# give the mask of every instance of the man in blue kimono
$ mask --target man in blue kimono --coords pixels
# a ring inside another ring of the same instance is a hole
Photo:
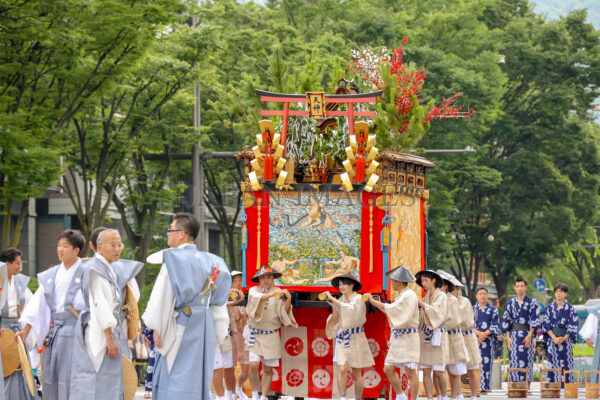
[[[567,284],[559,283],[554,286],[555,301],[550,304],[545,310],[543,314],[542,327],[544,333],[547,345],[547,354],[550,367],[565,370],[569,370],[573,369],[573,343],[577,340],[578,326],[578,318],[574,308],[571,304],[566,301],[568,290]],[[547,376],[548,382],[553,382],[557,380],[554,373],[550,372]],[[572,374],[567,376],[567,382],[573,382],[573,378]]]
[[[152,263],[161,263],[162,266],[153,289],[143,318],[148,328],[154,330],[154,341],[158,351],[153,378],[153,398],[157,400],[204,399],[212,399],[211,388],[216,345],[224,340],[229,330],[229,318],[226,305],[231,285],[231,275],[223,259],[210,253],[198,251],[194,243],[200,228],[199,224],[190,213],[177,213],[168,231],[168,243],[171,248],[149,256],[147,262]]]
[[[477,303],[473,307],[475,319],[475,332],[478,339],[480,353],[482,361],[481,380],[480,388],[483,395],[490,391],[491,381],[491,374],[497,341],[497,337],[500,332],[498,310],[488,303],[488,290],[483,287],[479,287],[476,293]]]
[[[527,283],[524,278],[519,277],[515,280],[514,287],[516,297],[508,301],[501,324],[502,331],[506,332],[506,339],[509,350],[509,364],[510,368],[528,368],[528,386],[529,388],[533,377],[534,347],[532,342],[535,331],[539,328],[540,324],[538,303],[532,298],[526,295],[527,287]],[[512,381],[524,381],[523,373],[516,372],[511,374]]]

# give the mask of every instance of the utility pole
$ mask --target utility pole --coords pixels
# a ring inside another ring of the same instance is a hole
[[[193,188],[192,192],[193,210],[193,215],[199,221],[200,229],[196,241],[197,248],[201,251],[207,251],[205,235],[204,200],[203,169],[203,158],[202,160],[203,150],[200,141],[201,113],[201,103],[200,82],[194,82],[194,129],[197,136],[198,134],[198,141],[194,145],[192,151]],[[192,16],[192,26],[196,28],[199,24],[199,18],[196,16]]]

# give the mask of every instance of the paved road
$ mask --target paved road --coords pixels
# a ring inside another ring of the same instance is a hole
[[[489,393],[485,396],[478,398],[481,400],[488,400],[505,399],[507,398],[507,394],[506,390],[497,390]],[[540,399],[541,395],[538,384],[538,388],[532,387],[532,394],[527,397],[530,399]],[[580,388],[579,393],[578,399],[586,399],[585,392],[585,388]],[[136,399],[143,399],[143,395],[144,393],[141,387],[136,394]],[[282,397],[281,400],[294,400],[294,398],[290,397]],[[564,399],[564,393],[561,393],[561,399]],[[423,397],[418,399],[424,399]],[[380,400],[385,400],[384,398]]]

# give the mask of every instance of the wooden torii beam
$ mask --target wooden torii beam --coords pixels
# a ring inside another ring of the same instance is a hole
[[[283,110],[261,110],[261,116],[283,116],[280,142],[284,147],[286,143],[289,116],[309,116],[308,110],[290,110],[290,103],[303,103],[307,102],[307,98],[306,94],[288,94],[278,93],[255,89],[255,91],[260,97],[262,102],[275,102],[284,104]],[[354,134],[354,117],[376,117],[375,111],[354,111],[354,103],[375,103],[378,97],[382,96],[383,91],[380,90],[375,92],[356,94],[325,95],[325,103],[334,103],[347,104],[347,111],[328,111],[325,117],[331,117],[340,116],[348,118],[348,125],[349,135]]]

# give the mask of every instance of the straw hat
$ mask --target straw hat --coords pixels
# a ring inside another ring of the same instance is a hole
[[[399,266],[387,272],[386,274],[390,279],[401,282],[414,282],[416,279],[409,269],[403,266]]]
[[[339,281],[343,278],[349,279],[350,280],[354,282],[353,289],[355,292],[360,290],[362,287],[361,283],[352,275],[350,274],[345,274],[338,276],[334,277],[331,281],[332,286],[339,290]]]
[[[135,297],[134,293],[129,284],[126,284],[126,292],[124,305],[120,308],[125,312],[126,316],[127,324],[127,334],[128,340],[134,340],[138,333],[140,325],[139,316],[139,311],[138,304]]]
[[[2,366],[5,379],[16,371],[20,364],[20,360],[17,342],[16,342],[15,338],[15,334],[10,330],[6,329],[2,329],[2,334],[0,338],[0,353],[2,356]]]
[[[282,276],[282,274],[278,272],[273,270],[270,266],[266,265],[260,268],[256,273],[251,280],[252,282],[259,283],[259,277],[264,275],[271,274],[273,275],[274,279],[278,278]]]
[[[136,371],[133,365],[129,359],[124,355],[122,355],[122,374],[124,393],[124,400],[132,400],[136,394],[138,379]]]
[[[36,391],[34,380],[33,373],[29,360],[27,352],[24,346],[20,336],[19,335],[17,344],[20,360],[22,373],[25,378],[28,387],[31,395],[34,396]]]
[[[443,278],[434,271],[430,270],[423,270],[418,272],[415,276],[415,280],[418,285],[422,287],[421,280],[422,277],[425,276],[432,278],[435,278],[436,284],[435,282],[435,287],[440,289],[443,285]]]

